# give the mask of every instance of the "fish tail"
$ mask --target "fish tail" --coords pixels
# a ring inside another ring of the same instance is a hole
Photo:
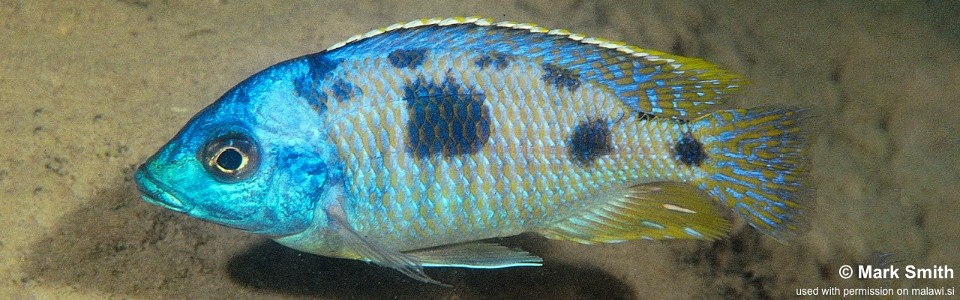
[[[701,166],[706,176],[695,183],[698,187],[747,220],[751,226],[781,241],[798,234],[801,210],[798,200],[806,190],[802,184],[808,172],[808,162],[806,156],[808,135],[802,124],[808,118],[805,110],[788,107],[763,107],[747,109],[723,110],[701,117],[691,123],[691,134],[701,140],[703,152],[707,157]]]

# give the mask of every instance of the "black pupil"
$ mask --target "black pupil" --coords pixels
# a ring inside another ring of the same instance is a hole
[[[243,160],[243,156],[240,151],[234,148],[227,148],[220,153],[216,160],[218,166],[225,170],[232,171],[237,170],[242,164]]]

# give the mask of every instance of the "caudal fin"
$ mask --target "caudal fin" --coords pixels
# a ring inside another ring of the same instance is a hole
[[[708,159],[701,166],[708,176],[696,183],[701,189],[746,219],[750,225],[781,241],[798,234],[801,206],[798,202],[803,187],[803,180],[808,171],[808,161],[806,157],[807,135],[801,125],[806,115],[804,111],[796,108],[768,107],[762,108],[723,110],[701,117],[692,123],[692,134],[700,139]]]

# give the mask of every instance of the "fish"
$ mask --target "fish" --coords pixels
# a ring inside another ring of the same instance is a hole
[[[743,108],[723,108],[724,99],[745,85],[745,78],[699,58],[684,57],[528,23],[500,22],[477,17],[419,19],[374,30],[316,52],[272,65],[237,84],[187,122],[171,140],[136,169],[134,178],[144,201],[192,217],[267,237],[285,246],[320,256],[359,260],[387,267],[425,283],[444,284],[424,274],[424,267],[496,268],[541,266],[544,259],[526,251],[497,244],[496,238],[534,232],[549,239],[587,244],[617,243],[634,240],[696,239],[710,241],[725,237],[733,227],[727,215],[739,215],[752,227],[781,242],[799,234],[803,209],[800,203],[808,167],[807,109],[784,105]]]

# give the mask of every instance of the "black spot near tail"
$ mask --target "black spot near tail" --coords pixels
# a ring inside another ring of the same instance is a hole
[[[639,112],[638,113],[638,120],[645,121],[652,120],[656,118],[657,117],[653,114],[648,113],[641,111]]]
[[[447,157],[477,153],[487,143],[491,130],[491,122],[489,110],[484,104],[485,96],[482,92],[461,85],[453,78],[447,77],[444,82],[439,84],[421,77],[405,87],[405,99],[409,113],[406,131],[406,149],[417,158],[423,158],[437,154]]]
[[[688,166],[700,166],[707,157],[707,155],[703,148],[703,144],[688,133],[682,137],[677,143],[674,148],[674,152],[676,159]]]
[[[595,119],[583,122],[577,125],[574,129],[568,141],[568,152],[575,162],[581,165],[587,165],[594,161],[600,157],[609,154],[613,149],[611,135],[607,119]]]

